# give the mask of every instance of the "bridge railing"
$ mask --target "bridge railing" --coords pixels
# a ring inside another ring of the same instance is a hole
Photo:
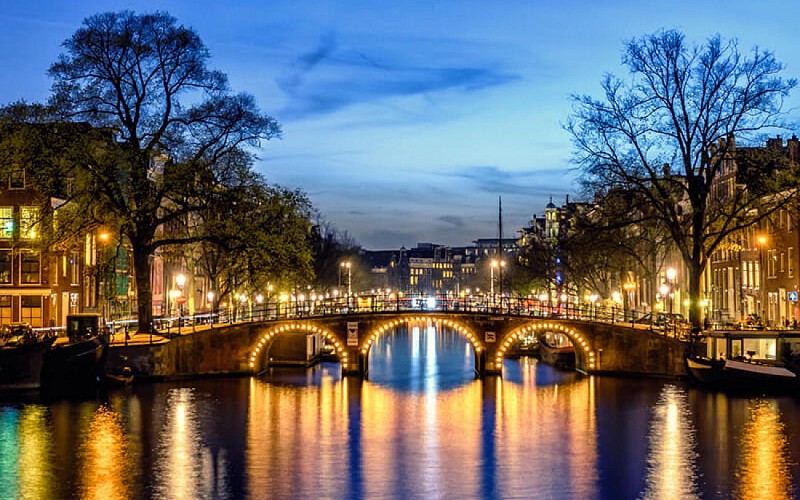
[[[619,307],[593,304],[555,303],[522,296],[496,296],[462,297],[440,296],[408,297],[391,294],[371,294],[300,300],[268,300],[260,302],[245,301],[191,315],[174,315],[156,318],[155,326],[158,331],[174,334],[188,333],[201,328],[212,328],[216,325],[301,318],[310,318],[346,315],[380,314],[399,312],[452,312],[479,313],[541,318],[552,318],[609,323],[626,323],[633,327],[647,329],[671,336],[679,337],[688,336],[688,326],[681,324],[663,324],[653,323],[639,313]]]

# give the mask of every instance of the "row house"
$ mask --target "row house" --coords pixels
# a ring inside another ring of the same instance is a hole
[[[798,250],[800,244],[797,209],[791,204],[786,204],[756,224],[729,236],[725,243],[710,256],[710,264],[707,270],[705,285],[709,316],[718,324],[727,324],[743,321],[749,318],[757,318],[769,326],[791,326],[800,320],[800,311],[798,307]],[[769,139],[765,146],[757,148],[736,148],[732,138],[726,139],[731,143],[724,145],[733,153],[723,160],[721,174],[714,188],[721,198],[735,190],[747,189],[748,183],[758,182],[757,178],[750,178],[735,160],[749,154],[751,158],[763,158],[772,163],[777,159],[800,163],[800,140],[794,135],[785,142],[779,137]]]

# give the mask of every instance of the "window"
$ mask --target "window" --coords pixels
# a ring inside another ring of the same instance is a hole
[[[25,189],[25,168],[16,168],[10,173],[9,180],[9,189]]]
[[[14,233],[14,220],[13,207],[0,207],[0,238],[12,238]]]
[[[38,237],[37,231],[39,226],[39,207],[22,206],[20,209],[20,237],[24,239],[34,239]]]
[[[787,252],[787,265],[788,277],[794,277],[794,251],[793,247],[788,247]]]
[[[774,248],[767,251],[767,277],[772,278],[776,276],[777,252]]]
[[[12,284],[12,254],[11,250],[0,250],[0,284]]]
[[[28,251],[23,251],[20,255],[20,284],[33,284],[40,283],[40,256],[38,252]]]
[[[12,297],[9,295],[0,295],[0,324],[7,324],[12,322]]]
[[[78,251],[74,250],[70,252],[69,262],[70,272],[70,285],[80,285],[80,256]]]
[[[21,321],[29,323],[32,327],[42,327],[42,296],[33,296],[23,295],[21,298]]]

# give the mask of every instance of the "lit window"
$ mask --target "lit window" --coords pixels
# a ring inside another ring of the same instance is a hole
[[[13,207],[0,207],[0,238],[12,238],[14,231],[14,226]]]
[[[39,220],[39,211],[38,207],[22,206],[24,207],[20,207],[20,237],[24,239],[34,239],[38,237],[37,231]]]

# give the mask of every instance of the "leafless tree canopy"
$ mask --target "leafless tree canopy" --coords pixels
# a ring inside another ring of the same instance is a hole
[[[622,62],[630,73],[626,80],[608,74],[602,81],[603,98],[573,95],[574,109],[567,125],[575,146],[575,160],[580,167],[585,188],[599,199],[612,192],[627,192],[633,205],[616,219],[627,223],[657,223],[667,231],[684,260],[690,272],[691,320],[699,326],[700,278],[708,256],[730,233],[752,223],[753,208],[765,204],[765,198],[746,191],[728,193],[725,199],[714,199],[712,187],[721,174],[725,159],[735,154],[735,142],[744,143],[782,126],[784,99],[797,82],[780,77],[783,67],[770,52],[755,48],[747,53],[741,52],[736,41],[714,36],[698,47],[688,44],[682,32],[667,30],[632,40],[626,43]],[[794,195],[797,177],[790,175],[775,176],[768,190]]]

